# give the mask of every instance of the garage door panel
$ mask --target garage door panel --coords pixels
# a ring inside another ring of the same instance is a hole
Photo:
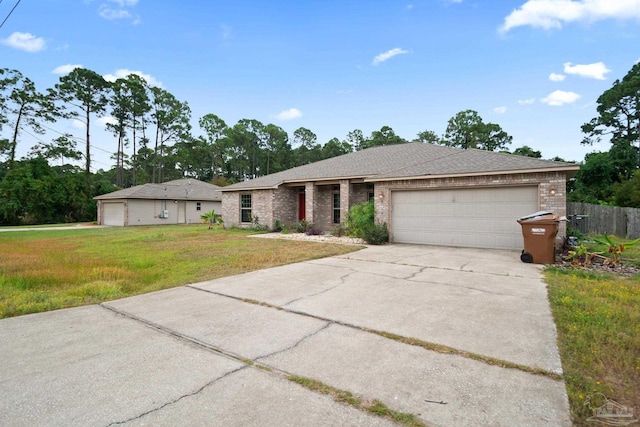
[[[538,192],[536,186],[499,188],[403,191],[392,192],[392,206],[391,225],[394,241],[398,242],[470,247],[509,249],[518,249],[522,247],[522,236],[520,226],[515,219],[538,210]]]
[[[104,203],[103,208],[103,224],[111,226],[124,226],[124,203],[120,202],[114,202],[110,203]]]

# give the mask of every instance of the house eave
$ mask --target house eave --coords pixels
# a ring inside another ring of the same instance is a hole
[[[303,178],[299,179],[285,180],[271,186],[250,186],[238,188],[222,188],[218,191],[227,192],[241,192],[263,190],[274,190],[281,186],[299,186],[308,182],[321,183],[321,185],[328,185],[333,183],[337,183],[342,180],[349,180],[353,182],[365,182],[366,176],[359,175],[357,176],[343,176],[320,178]]]
[[[558,172],[573,172],[573,174],[580,169],[577,164],[576,166],[572,166],[553,168],[547,168],[529,169],[482,172],[447,174],[421,175],[397,177],[376,177],[366,178],[363,182],[376,182],[397,181],[416,180],[431,179],[454,178],[476,176],[495,176],[502,175],[525,174],[537,173]]]

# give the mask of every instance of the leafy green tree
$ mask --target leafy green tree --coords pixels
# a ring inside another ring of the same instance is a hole
[[[508,144],[512,143],[512,137],[502,130],[499,125],[491,123],[485,123],[477,112],[473,110],[466,110],[458,113],[448,121],[448,123],[443,141],[444,145],[466,149],[475,148],[491,151],[506,149]]]
[[[417,140],[424,143],[439,144],[441,144],[441,138],[434,132],[429,130],[425,130],[417,134]]]
[[[125,78],[126,84],[128,87],[131,99],[130,106],[131,120],[129,124],[132,132],[132,143],[133,147],[132,156],[132,177],[133,185],[137,185],[137,179],[136,175],[138,167],[137,156],[137,136],[138,130],[142,135],[141,139],[146,139],[145,133],[146,129],[146,122],[145,115],[151,111],[150,101],[148,91],[148,85],[145,79],[136,74],[130,74]]]
[[[152,112],[151,113],[152,122],[156,127],[155,136],[154,140],[152,182],[162,182],[163,163],[162,160],[168,142],[172,141],[175,142],[188,137],[191,130],[190,120],[191,118],[191,111],[187,102],[181,102],[172,94],[165,90],[157,87],[150,87]]]
[[[0,223],[7,225],[36,224],[74,221],[88,219],[83,214],[87,209],[87,199],[82,194],[83,180],[82,173],[76,173],[76,167],[68,165],[62,167],[52,168],[42,156],[14,163],[15,167],[6,174],[0,183]]]
[[[31,157],[43,157],[49,160],[60,160],[60,165],[64,167],[65,159],[78,160],[82,160],[82,152],[77,149],[77,143],[71,134],[65,134],[54,139],[49,143],[41,142],[33,147],[30,153]]]
[[[111,84],[112,93],[109,99],[109,103],[111,107],[111,116],[115,121],[106,123],[106,128],[112,132],[117,139],[117,149],[115,154],[116,160],[116,185],[119,187],[124,187],[125,140],[128,126],[131,120],[131,113],[132,107],[129,86],[125,79],[120,78]]]
[[[91,191],[91,147],[90,130],[91,116],[95,115],[99,117],[104,114],[108,101],[107,95],[109,90],[109,85],[102,76],[93,71],[82,68],[76,68],[66,75],[61,77],[59,82],[51,92],[53,97],[63,102],[64,107],[69,110],[69,116],[83,121],[86,130],[85,137],[85,195],[89,195]]]
[[[204,181],[212,179],[211,172],[209,150],[205,140],[201,137],[196,138],[192,137],[184,138],[177,142],[169,149],[170,153],[169,157],[173,164],[174,171],[178,176],[165,176],[165,178],[178,178],[189,177]]]
[[[636,170],[632,178],[623,182],[614,183],[613,186],[614,199],[617,206],[640,208],[640,170]]]
[[[388,126],[382,126],[379,131],[373,131],[368,141],[367,145],[371,147],[387,145],[392,145],[402,143],[406,143],[407,141],[395,134],[394,130]]]
[[[35,83],[28,78],[23,76],[19,71],[4,69],[1,74],[5,76],[2,80],[0,87],[4,92],[0,98],[0,110],[2,117],[0,125],[10,123],[12,126],[11,135],[4,147],[8,152],[9,162],[9,169],[13,168],[20,131],[28,129],[38,134],[45,134],[45,129],[41,126],[42,121],[53,122],[61,114],[50,98],[36,91]]]
[[[313,163],[322,159],[322,148],[317,142],[317,135],[308,129],[303,127],[300,127],[294,131],[293,138],[293,145],[296,146],[295,149],[296,166]]]
[[[361,150],[365,148],[365,142],[366,138],[364,136],[363,132],[359,129],[355,129],[355,130],[348,132],[347,136],[345,141],[342,142],[349,144],[353,149],[357,151]]]
[[[349,153],[353,151],[353,147],[345,141],[341,141],[337,138],[331,138],[322,148],[322,158],[325,159],[335,157]]]
[[[626,178],[630,177],[640,165],[640,157],[638,153],[640,146],[640,63],[636,63],[622,80],[616,80],[611,87],[600,95],[597,101],[597,108],[598,116],[581,126],[585,137],[581,143],[590,144],[601,141],[604,136],[608,137],[613,147],[619,148],[617,155],[626,154],[629,158],[628,162],[635,167],[626,174]]]
[[[591,153],[585,157],[585,161],[576,175],[575,179],[574,190],[569,194],[568,199],[572,201],[598,204],[603,202],[608,203],[612,201],[613,193],[613,184],[618,181],[618,175],[609,152]]]
[[[290,168],[294,166],[293,157],[293,153],[287,132],[280,127],[273,124],[267,124],[264,129],[266,136],[266,174],[282,171]]]
[[[513,154],[527,157],[538,158],[542,158],[541,152],[536,150],[534,150],[530,147],[526,145],[523,146],[515,149],[513,153]]]
[[[228,128],[225,122],[221,118],[214,114],[207,114],[199,119],[199,124],[200,128],[205,131],[204,141],[208,147],[210,153],[211,173],[212,177],[218,176],[222,175],[223,165],[226,159],[225,152],[225,148],[223,139],[227,137],[226,135]]]

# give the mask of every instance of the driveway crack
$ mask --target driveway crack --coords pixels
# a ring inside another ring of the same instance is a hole
[[[249,367],[249,365],[244,365],[226,373],[225,374],[210,381],[198,389],[192,392],[182,395],[175,399],[165,403],[157,407],[125,420],[111,422],[107,427],[124,424],[130,422],[140,419],[145,416],[161,410],[166,407],[174,404],[186,398],[197,395],[207,388],[230,375],[240,371]]]
[[[311,298],[325,293],[345,284],[346,278],[352,274],[357,273],[354,269],[353,271],[344,275],[339,278],[340,283],[315,293],[299,297],[285,303],[283,306],[286,306],[293,303],[307,298]]]
[[[256,361],[267,358],[274,355],[286,352],[296,347],[309,338],[316,335],[324,330],[334,323],[329,320],[327,323],[317,330],[308,334],[300,339],[295,343],[287,348],[275,351],[266,355],[260,356],[254,359]]]

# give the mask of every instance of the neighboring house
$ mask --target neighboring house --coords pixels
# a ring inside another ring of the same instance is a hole
[[[123,226],[165,224],[185,224],[202,222],[200,216],[214,208],[217,213],[221,213],[221,198],[220,187],[193,179],[181,179],[158,184],[145,184],[132,187],[95,197],[97,201],[98,223],[102,225]]]
[[[222,188],[222,214],[226,225],[249,226],[253,219],[272,228],[276,220],[287,225],[304,220],[327,232],[341,223],[352,205],[372,199],[375,204],[377,221],[387,223],[392,242],[503,249],[521,249],[523,245],[521,226],[515,221],[520,217],[541,210],[549,210],[562,216],[566,215],[566,181],[579,169],[578,165],[473,149],[466,150],[423,143],[409,143],[366,149],[239,183]],[[565,225],[561,222],[559,236],[565,235]]]

